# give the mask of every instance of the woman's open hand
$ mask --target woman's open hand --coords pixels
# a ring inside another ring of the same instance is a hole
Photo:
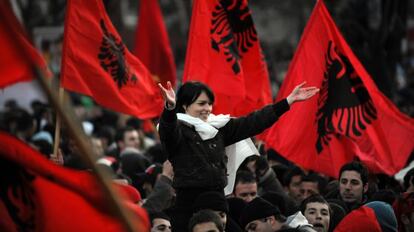
[[[289,105],[292,105],[294,102],[307,100],[308,99],[315,95],[318,91],[319,93],[319,88],[315,87],[303,87],[306,83],[306,81],[304,81],[304,82],[295,87],[293,91],[291,93],[287,98]]]
[[[164,100],[167,104],[167,107],[170,109],[176,108],[175,107],[176,102],[175,93],[170,82],[169,80],[165,89],[160,82],[158,85],[161,91],[162,97],[163,95]]]

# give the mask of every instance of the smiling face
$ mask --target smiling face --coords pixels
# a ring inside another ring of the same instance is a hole
[[[304,212],[304,216],[305,216],[309,223],[313,225],[315,230],[319,232],[327,232],[329,228],[330,218],[330,213],[328,204],[323,203],[319,202],[311,202],[306,205],[306,208]]]
[[[185,105],[183,106],[186,114],[187,114],[194,117],[199,118],[204,121],[207,121],[208,117],[210,114],[212,110],[212,102],[209,98],[205,92],[202,92],[196,100],[191,104],[187,106]]]

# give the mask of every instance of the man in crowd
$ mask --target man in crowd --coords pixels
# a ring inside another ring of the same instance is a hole
[[[150,216],[151,224],[151,232],[169,232],[173,231],[171,229],[170,217],[164,213],[162,212],[155,212],[148,215]]]
[[[236,176],[235,185],[233,193],[235,197],[243,199],[246,202],[251,202],[255,197],[256,199],[258,190],[257,181],[253,173],[252,173],[248,171],[239,171]]]
[[[301,184],[304,173],[299,167],[295,166],[292,166],[286,173],[284,177],[284,188],[288,195],[295,201],[297,205],[299,205],[303,198],[303,197],[300,191]]]
[[[243,228],[248,232],[252,231],[261,232],[272,232],[276,231],[280,229],[284,226],[286,219],[281,213],[278,208],[273,205],[260,197],[257,197],[247,204],[247,206],[243,210],[240,216],[240,221]]]
[[[304,216],[305,216],[309,223],[313,225],[314,229],[319,232],[328,232],[330,224],[330,220],[331,214],[329,205],[327,201],[319,194],[315,194],[303,200],[301,205],[300,210]]]
[[[347,206],[349,211],[357,208],[366,202],[366,193],[368,189],[368,171],[366,167],[362,163],[355,161],[353,161],[342,166],[340,170],[339,177],[339,188],[340,198]]]
[[[211,210],[205,209],[206,210],[201,210],[194,214],[191,218],[189,222],[188,231],[191,232],[223,232],[224,228],[221,221],[219,217],[216,213]]]

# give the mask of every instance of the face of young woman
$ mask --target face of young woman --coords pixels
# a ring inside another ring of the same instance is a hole
[[[212,103],[205,92],[202,92],[198,98],[191,104],[187,106],[184,106],[185,112],[185,113],[194,117],[199,118],[204,121],[207,121],[208,117],[212,110]]]

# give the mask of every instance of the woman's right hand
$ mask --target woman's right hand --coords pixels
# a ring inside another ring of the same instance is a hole
[[[175,93],[169,80],[167,83],[167,88],[164,88],[161,83],[158,83],[158,85],[161,91],[162,97],[163,95],[164,100],[167,104],[167,108],[171,109],[175,108],[176,102]]]

